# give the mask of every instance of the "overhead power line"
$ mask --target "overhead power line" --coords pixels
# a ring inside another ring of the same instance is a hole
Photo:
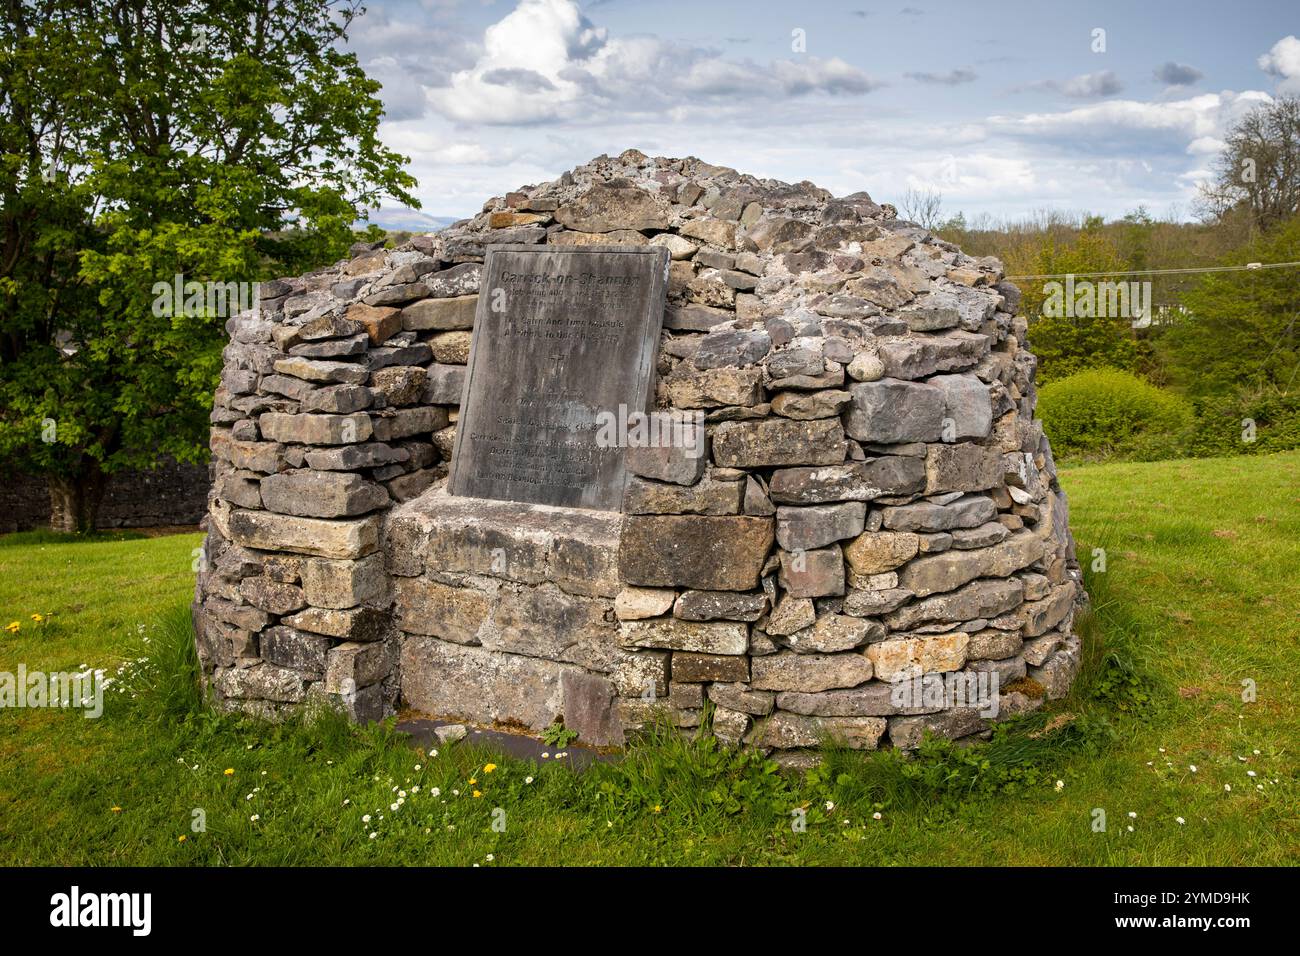
[[[1008,280],[1025,280],[1042,279],[1089,278],[1115,276],[1176,275],[1223,272],[1256,271],[1269,269],[1292,268],[1300,266],[1300,261],[1276,263],[1252,263],[1232,266],[1175,268],[1171,269],[1137,270],[1116,270],[1104,272],[1004,276]]]

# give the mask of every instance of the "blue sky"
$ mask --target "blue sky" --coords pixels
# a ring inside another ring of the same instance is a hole
[[[1300,6],[1291,2],[1006,3],[923,0],[816,2],[653,2],[625,0],[373,0],[351,31],[350,47],[384,87],[384,141],[412,158],[424,211],[433,215],[472,215],[489,196],[548,179],[599,154],[634,146],[654,155],[685,155],[788,181],[808,179],[839,194],[865,189],[878,201],[899,203],[907,189],[939,191],[945,211],[1016,219],[1047,208],[1119,216],[1141,204],[1160,215],[1192,216],[1197,183],[1208,175],[1227,128],[1250,108],[1280,94],[1300,92]]]

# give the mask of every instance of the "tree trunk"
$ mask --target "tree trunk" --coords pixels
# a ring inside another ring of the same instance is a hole
[[[77,474],[69,476],[51,475],[48,480],[51,506],[50,528],[57,532],[88,532],[94,530],[106,483],[106,478],[97,459],[86,458]]]

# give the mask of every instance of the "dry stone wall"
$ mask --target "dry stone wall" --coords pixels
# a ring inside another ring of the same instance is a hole
[[[951,738],[986,731],[993,716],[986,703],[953,692],[996,678],[1000,717],[1066,693],[1080,661],[1072,620],[1085,599],[1050,447],[1034,414],[1034,365],[1016,292],[994,258],[972,259],[861,192],[838,199],[809,183],[783,184],[690,159],[650,158],[633,149],[488,202],[479,216],[393,250],[361,245],[334,267],[264,287],[261,312],[235,317],[211,422],[216,473],[194,615],[207,684],[221,705],[271,715],[319,698],[361,719],[379,719],[405,703],[441,715],[541,728],[560,716],[589,743],[617,744],[660,711],[687,731],[703,723],[722,740],[770,748],[796,763],[829,737],[856,748],[914,747],[928,730]],[[656,371],[657,407],[702,420],[705,450],[631,448],[623,515],[452,497],[445,490],[485,250],[492,244],[664,246],[670,254],[667,303]]]
[[[164,458],[153,468],[117,472],[108,476],[96,523],[98,529],[143,528],[199,524],[206,512],[209,483],[208,465],[180,463]],[[44,476],[23,474],[5,462],[5,482],[0,485],[0,534],[46,527],[51,524],[51,498],[48,483]]]

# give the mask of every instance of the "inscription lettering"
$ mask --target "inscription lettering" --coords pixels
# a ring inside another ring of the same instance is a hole
[[[625,408],[649,408],[654,355],[662,321],[666,286],[667,250],[641,247],[584,247],[571,249],[508,246],[488,248],[449,487],[452,494],[619,511],[626,482],[623,447],[607,447],[597,440],[603,414]]]

